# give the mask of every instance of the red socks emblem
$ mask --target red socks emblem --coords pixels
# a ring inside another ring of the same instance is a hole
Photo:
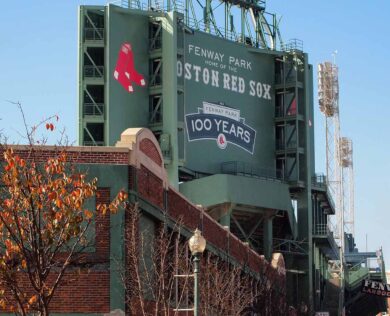
[[[122,85],[124,89],[130,93],[134,91],[132,83],[134,83],[139,86],[145,86],[146,84],[144,77],[135,70],[134,65],[134,57],[130,43],[123,43],[119,52],[117,62],[114,73],[114,78]]]

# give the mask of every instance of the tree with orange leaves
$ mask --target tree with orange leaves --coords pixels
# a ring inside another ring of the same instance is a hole
[[[0,252],[0,306],[23,315],[33,312],[39,315],[48,315],[50,302],[64,275],[68,268],[80,261],[88,244],[88,230],[93,220],[98,216],[104,214],[108,211],[115,212],[127,198],[127,194],[121,191],[109,205],[98,205],[95,210],[85,208],[86,201],[95,196],[97,191],[97,179],[88,180],[85,174],[76,172],[74,168],[68,163],[66,151],[61,152],[55,157],[47,159],[44,163],[37,163],[33,161],[23,159],[12,151],[11,147],[4,150],[4,163],[1,175],[0,212],[0,244],[2,248]]]
[[[0,308],[22,315],[33,313],[39,315],[49,315],[49,306],[68,269],[78,265],[86,256],[86,249],[91,245],[90,226],[95,220],[108,212],[115,213],[125,202],[127,195],[124,191],[120,191],[114,200],[108,205],[99,205],[92,209],[86,208],[86,202],[97,195],[97,178],[89,179],[85,173],[78,172],[70,162],[65,149],[45,160],[37,159],[41,149],[34,140],[35,125],[29,132],[25,123],[28,142],[28,158],[24,159],[13,151],[12,147],[2,146],[3,158],[0,173]],[[46,124],[46,130],[53,131],[54,124]],[[39,124],[45,126],[46,120]]]

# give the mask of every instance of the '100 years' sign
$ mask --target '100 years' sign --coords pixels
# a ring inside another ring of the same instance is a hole
[[[185,118],[187,129],[188,140],[193,141],[207,139],[211,139],[216,140],[218,147],[224,150],[229,142],[252,154],[253,154],[256,135],[256,131],[250,126],[245,123],[245,119],[240,116],[240,112],[239,110],[220,105],[207,102],[203,102],[203,107],[198,109],[198,113],[187,114]]]

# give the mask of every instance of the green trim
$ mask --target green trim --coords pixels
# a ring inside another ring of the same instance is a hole
[[[110,222],[110,273],[110,310],[119,309],[125,311],[125,288],[121,276],[121,272],[124,268],[125,262],[124,234],[125,216],[125,212],[122,208],[116,215],[111,215]],[[112,200],[121,189],[128,191],[128,170],[129,166],[125,165],[84,165],[88,170],[88,174],[98,178],[98,187],[106,187],[110,188],[110,200]]]

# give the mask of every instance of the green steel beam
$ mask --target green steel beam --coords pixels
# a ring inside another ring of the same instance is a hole
[[[163,43],[162,48],[162,71],[163,69],[162,82],[163,110],[163,133],[168,134],[170,138],[171,161],[166,167],[170,183],[176,188],[178,188],[178,170],[179,166],[178,149],[178,134],[177,125],[178,119],[177,96],[178,87],[177,86],[177,72],[176,68],[177,52],[177,13],[173,11],[174,12],[168,12],[162,20],[162,39]]]
[[[79,26],[78,33],[78,61],[77,59],[78,65],[78,109],[77,118],[78,126],[77,133],[78,145],[83,145],[83,110],[84,100],[83,96],[84,86],[83,77],[84,53],[83,55],[84,49],[83,41],[84,33],[84,23],[85,7],[81,5],[78,12],[78,28]]]
[[[241,9],[241,42],[244,43],[245,43],[245,20],[246,10],[243,6]]]
[[[205,12],[204,16],[205,24],[205,31],[206,33],[210,33],[210,29],[211,13],[211,0],[206,0],[205,5],[205,9],[204,7]]]
[[[310,130],[309,120],[311,120],[313,104],[313,99],[309,89],[312,89],[312,73],[309,69],[308,60],[308,55],[304,53],[304,83],[305,87],[304,92],[304,113],[306,113],[305,122],[305,127],[302,132],[304,133],[305,155],[305,166],[304,164],[305,175],[306,189],[304,193],[307,206],[306,210],[307,224],[306,231],[308,243],[309,254],[307,259],[308,273],[309,281],[307,285],[308,291],[308,304],[309,310],[313,310],[314,296],[313,281],[313,256],[312,251],[313,247],[312,228],[312,197],[311,199],[312,191],[312,156],[311,158],[312,152],[310,134],[309,128]]]
[[[231,223],[231,221],[233,208],[234,207],[230,206],[227,211],[219,220],[219,222],[222,226],[227,227],[228,227],[230,231]]]
[[[273,241],[273,216],[268,216],[264,218],[263,225],[263,241],[264,255],[267,260],[271,260],[272,259]]]

